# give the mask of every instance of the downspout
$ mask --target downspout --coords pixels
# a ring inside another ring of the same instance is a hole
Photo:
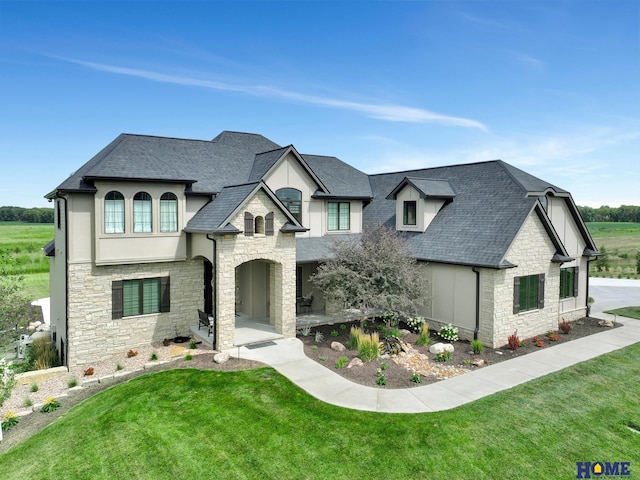
[[[65,362],[68,366],[69,359],[68,358],[69,341],[68,337],[69,309],[69,275],[68,268],[69,270],[68,247],[68,203],[66,198],[57,193],[55,194],[58,201],[64,200],[64,252],[65,264],[64,269],[65,301],[65,330],[64,335],[65,341],[64,350],[65,348],[64,355]]]
[[[585,300],[586,312],[587,317],[589,317],[591,308],[589,304],[589,295],[590,275],[589,277],[590,271],[590,263],[596,259],[598,257],[591,259],[590,256],[587,260],[586,284],[586,296]]]
[[[213,283],[212,288],[212,306],[214,321],[213,326],[213,330],[212,349],[215,350],[216,349],[217,327],[218,322],[217,307],[217,242],[215,238],[210,237],[210,233],[205,236],[208,240],[212,241],[213,245],[212,280]]]
[[[478,339],[479,328],[480,318],[480,271],[475,266],[471,269],[476,275],[476,306],[475,319],[474,340]]]

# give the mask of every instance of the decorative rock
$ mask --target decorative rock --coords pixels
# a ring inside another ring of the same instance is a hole
[[[349,362],[349,363],[346,368],[351,369],[349,368],[355,367],[359,367],[363,366],[363,362],[360,358],[356,357]]]
[[[400,329],[402,330],[399,330],[400,335],[404,337],[405,336],[411,333],[409,330],[405,329]]]
[[[598,322],[598,326],[602,327],[606,327],[613,328],[614,326],[614,322],[610,320],[602,320]]]
[[[452,344],[437,343],[432,345],[429,348],[430,353],[437,354],[443,353],[446,352],[452,353],[454,352],[454,348]]]
[[[333,341],[330,346],[330,348],[333,350],[340,352],[343,352],[347,349],[346,348],[342,343]]]
[[[226,363],[230,359],[230,355],[229,353],[225,351],[226,352],[221,352],[214,355],[214,362],[220,364]]]
[[[477,359],[472,362],[472,364],[473,366],[480,367],[484,366],[486,362],[485,361],[484,359]]]

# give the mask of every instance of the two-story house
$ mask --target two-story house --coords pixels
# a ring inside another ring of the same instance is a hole
[[[451,323],[459,327],[462,337],[477,338],[490,347],[503,345],[516,328],[522,337],[554,330],[561,318],[572,321],[585,315],[588,293],[588,261],[598,254],[569,193],[501,161],[494,161],[369,176],[334,157],[301,154],[292,146],[282,147],[259,135],[225,131],[210,141],[122,134],[46,196],[55,202],[55,238],[45,249],[51,264],[51,321],[53,338],[66,366],[86,365],[130,348],[189,333],[200,309],[214,319],[213,343],[218,350],[236,346],[236,319],[267,320],[277,335],[295,336],[298,299],[313,293],[312,311],[324,313],[328,300],[313,290],[308,278],[331,253],[332,242],[384,225],[403,233],[430,284],[420,313],[433,325]]]

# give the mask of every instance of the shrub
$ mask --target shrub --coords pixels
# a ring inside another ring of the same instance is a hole
[[[35,340],[31,344],[31,351],[32,349],[34,359],[33,363],[35,370],[47,369],[58,365],[58,356],[55,347],[51,341],[46,338],[40,338]]]
[[[411,377],[411,381],[415,383],[421,383],[421,378],[419,374],[415,371],[414,370]]]
[[[331,336],[333,337],[337,337],[339,334],[338,330],[332,330],[330,333]]]
[[[434,360],[437,362],[442,362],[449,361],[453,358],[452,357],[450,352],[443,352],[436,354]]]
[[[39,390],[39,386],[35,383],[32,383],[30,387],[31,392],[35,393],[36,392]]]
[[[321,331],[316,331],[315,334],[315,342],[318,343],[322,342],[324,340],[324,336]]]
[[[422,317],[414,317],[406,320],[405,322],[410,329],[415,333],[420,333],[421,329],[426,322],[426,320]]]
[[[520,347],[520,338],[519,340],[517,333],[517,329],[516,331],[508,337],[508,344],[510,349],[514,350]]]
[[[360,345],[358,349],[358,356],[364,361],[370,361],[375,359],[379,357],[379,336],[377,332],[374,332],[370,334],[363,334],[360,341]]]
[[[399,317],[398,313],[394,311],[385,311],[382,316],[382,318],[386,325],[391,326],[397,326]]]
[[[150,357],[150,361],[154,361],[158,360],[158,357],[156,352],[152,352],[151,356]]]
[[[28,397],[26,397],[24,401],[24,406],[27,408],[29,408],[33,406],[33,401]]]
[[[41,412],[45,412],[45,413],[54,411],[61,406],[59,402],[55,399],[56,398],[52,396],[47,398],[46,398],[44,403],[41,409]]]
[[[2,431],[7,431],[9,430],[19,423],[19,417],[17,417],[15,413],[11,411],[7,411],[2,417],[1,426]]]
[[[364,333],[361,329],[354,326],[352,326],[350,330],[350,335],[348,344],[348,348],[352,350],[358,350],[360,347],[361,340]]]
[[[324,355],[323,355],[318,358],[322,361],[323,361],[323,362],[328,360],[328,356]]]
[[[184,361],[188,361],[192,360],[193,356],[191,354],[187,354],[184,359],[186,360]]]
[[[548,332],[547,337],[550,341],[560,341],[560,337],[558,333],[551,331],[553,332]]]
[[[9,398],[11,394],[11,391],[15,385],[16,381],[14,372],[6,362],[3,357],[0,361],[0,406],[2,406],[5,400]]]
[[[562,320],[558,326],[560,331],[565,334],[569,334],[572,328],[572,327],[571,323],[563,319]]]
[[[349,361],[349,358],[347,357],[340,357],[336,363],[336,368],[339,369],[340,369],[347,365]]]
[[[316,349],[317,351],[318,347],[317,345],[313,345],[312,344],[311,349],[315,351]]]
[[[380,366],[380,370],[384,371],[385,370],[389,367],[388,366],[386,362],[381,362]]]
[[[542,347],[544,346],[544,342],[543,340],[538,338],[539,337],[533,337],[532,341],[534,342],[532,343],[538,347]]]
[[[415,343],[418,345],[425,346],[429,346],[431,342],[431,340],[429,334],[429,327],[427,323],[425,323],[427,322],[423,323],[420,329],[419,335]]]
[[[119,363],[117,363],[116,368],[117,371],[123,370],[124,367]]]
[[[442,326],[439,332],[440,337],[450,342],[458,341],[458,328],[451,325],[453,324],[447,324],[449,325]]]
[[[341,330],[346,330],[347,326],[343,323],[342,324],[341,323],[339,327],[340,329]]]
[[[138,354],[138,352],[132,349],[127,352],[127,358],[131,358],[137,356]]]
[[[197,347],[197,342],[195,340],[191,340],[189,346],[190,349],[196,349]]]
[[[382,386],[386,385],[386,377],[385,375],[380,368],[378,369],[377,370],[377,377],[376,383],[381,386]]]
[[[311,327],[309,326],[305,326],[298,330],[298,331],[301,335],[305,336],[309,336],[311,333]]]
[[[73,388],[77,386],[78,384],[78,382],[76,378],[75,378],[68,380],[68,388]]]
[[[482,353],[484,349],[484,345],[478,340],[473,340],[471,343],[471,348],[474,354],[480,354]]]

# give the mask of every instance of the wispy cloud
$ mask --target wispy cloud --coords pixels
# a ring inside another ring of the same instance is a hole
[[[516,62],[532,70],[538,71],[542,72],[545,68],[545,63],[541,60],[532,56],[519,52],[509,50],[508,53],[512,55]]]
[[[209,80],[187,76],[181,76],[146,70],[83,61],[61,57],[54,57],[62,60],[95,70],[121,75],[136,77],[158,82],[187,86],[200,87],[214,90],[241,93],[266,98],[278,99],[323,107],[340,109],[357,112],[376,119],[394,122],[425,123],[432,123],[449,126],[473,128],[488,131],[487,127],[481,122],[471,119],[443,114],[423,109],[401,105],[378,103],[368,103],[295,92],[265,85],[243,85]]]

